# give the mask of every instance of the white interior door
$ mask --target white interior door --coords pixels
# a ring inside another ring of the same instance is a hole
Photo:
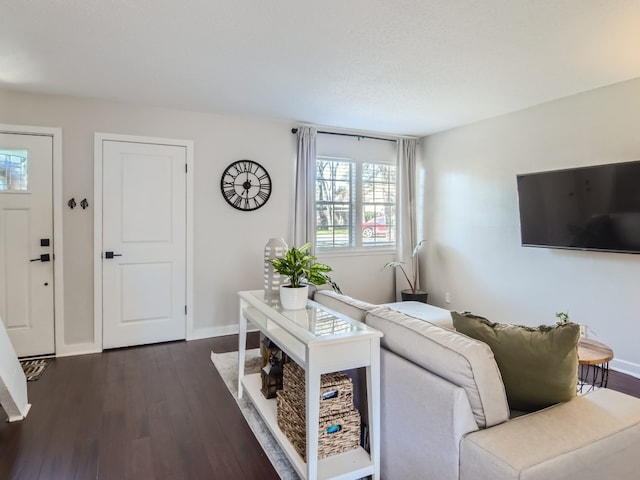
[[[51,354],[55,353],[54,330],[54,282],[52,186],[53,140],[50,136],[12,133],[1,133],[0,138],[0,314],[16,352],[19,357]]]
[[[103,349],[183,339],[186,335],[186,148],[182,146],[103,140],[103,177],[102,275]]]

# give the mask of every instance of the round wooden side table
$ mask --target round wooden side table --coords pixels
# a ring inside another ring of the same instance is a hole
[[[614,354],[611,348],[600,342],[587,338],[582,338],[578,344],[578,357],[579,361],[578,388],[578,393],[586,393],[599,388],[607,387],[609,368],[609,362],[614,358]]]

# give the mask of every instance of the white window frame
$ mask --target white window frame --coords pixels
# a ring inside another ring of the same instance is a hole
[[[369,244],[363,243],[362,230],[362,224],[364,223],[363,212],[364,201],[363,196],[363,163],[386,164],[396,168],[396,201],[394,205],[396,212],[396,219],[398,214],[397,193],[398,184],[397,163],[395,156],[386,161],[380,159],[362,158],[358,155],[350,156],[337,156],[318,154],[316,158],[315,170],[317,174],[317,159],[325,159],[329,161],[341,161],[353,163],[355,172],[352,185],[356,192],[351,192],[352,201],[350,205],[354,210],[352,225],[349,235],[349,245],[341,246],[323,246],[317,239],[316,219],[317,205],[315,198],[315,194],[318,180],[314,177],[313,191],[314,195],[314,216],[309,221],[313,222],[314,242],[318,253],[326,254],[343,253],[347,254],[380,252],[385,253],[394,252],[397,248],[397,220],[393,227],[395,231],[395,239],[386,243],[381,242]]]

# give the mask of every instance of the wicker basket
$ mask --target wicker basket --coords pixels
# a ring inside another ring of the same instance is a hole
[[[321,375],[320,396],[320,417],[326,416],[349,411],[353,409],[353,380],[341,372],[335,372]],[[297,410],[304,413],[305,409],[305,371],[298,365],[294,362],[290,361],[284,365],[283,380],[283,388],[287,393],[287,398]]]
[[[318,459],[321,459],[358,448],[360,444],[360,413],[352,406],[348,410],[331,415],[321,416],[319,420],[318,447]],[[305,410],[295,407],[296,403],[292,402],[286,390],[279,390],[277,394],[277,421],[280,428],[285,434],[301,457],[306,463],[306,431]]]

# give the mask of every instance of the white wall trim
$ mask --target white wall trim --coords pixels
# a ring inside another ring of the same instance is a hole
[[[94,262],[93,266],[94,274],[94,333],[92,348],[102,351],[102,223],[103,217],[102,213],[103,205],[102,177],[103,151],[102,147],[103,139],[102,135],[95,133],[94,136],[94,237],[94,245],[93,252]]]
[[[0,124],[0,133],[13,133],[39,135],[52,137],[52,177],[53,234],[54,242],[53,246],[54,266],[54,332],[55,354],[58,355],[66,351],[64,330],[65,326],[64,317],[64,284],[63,225],[63,196],[62,141],[62,129],[50,127],[22,126],[16,125]]]
[[[640,365],[622,360],[618,359],[613,359],[610,363],[610,369],[633,376],[640,379]]]
[[[186,181],[186,261],[186,303],[187,307],[186,324],[186,340],[190,340],[193,336],[194,324],[194,243],[194,190],[193,186],[194,172],[194,146],[193,141],[186,141],[186,160],[187,164]]]
[[[96,348],[95,343],[91,342],[87,343],[83,343],[73,344],[67,345],[64,352],[55,356],[62,357],[82,355],[91,354],[102,353],[102,348]]]
[[[230,325],[231,326],[211,327],[200,328],[193,331],[191,337],[187,340],[193,340],[209,338],[230,335],[238,333],[238,326]]]
[[[168,145],[185,147],[187,168],[186,177],[186,295],[187,310],[185,339],[189,340],[193,338],[193,280],[194,276],[193,249],[194,242],[193,235],[193,152],[194,146],[193,141],[188,140],[126,135],[95,132],[94,137],[94,261],[94,343],[85,345],[88,354],[92,348],[96,351],[102,351],[102,229],[103,191],[102,187],[103,175],[103,151],[102,146],[104,141],[117,141]]]
[[[239,332],[239,325],[225,325],[227,326],[213,327],[209,327],[197,329],[192,332],[192,337],[187,340],[193,340],[217,337],[238,334]],[[248,328],[247,332],[254,332],[259,330],[254,327],[252,328]]]

